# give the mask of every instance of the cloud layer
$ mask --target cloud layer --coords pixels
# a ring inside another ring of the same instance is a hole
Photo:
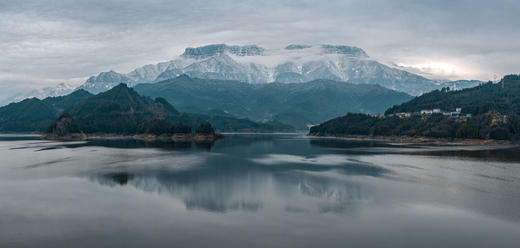
[[[279,48],[291,43],[319,44],[324,43],[356,45],[367,51],[369,55],[386,63],[393,63],[437,77],[457,79],[462,78],[487,80],[507,74],[520,72],[517,63],[520,58],[520,15],[520,2],[515,0],[487,1],[482,0],[436,1],[397,0],[393,1],[340,0],[320,1],[309,0],[297,1],[270,0],[262,1],[201,0],[153,1],[108,1],[104,0],[74,1],[39,0],[21,1],[0,1],[0,83],[0,98],[20,90],[49,86],[63,81],[79,83],[89,76],[110,69],[126,72],[138,66],[172,59],[180,54],[185,47],[217,43],[240,44],[256,44],[270,48]]]

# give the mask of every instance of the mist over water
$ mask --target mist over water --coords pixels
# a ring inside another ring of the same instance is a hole
[[[81,142],[59,142],[43,141],[31,136],[0,136],[0,247],[49,247],[68,246],[91,247],[100,245],[126,247],[160,246],[271,247],[495,247],[516,247],[520,239],[520,148],[512,146],[493,147],[435,146],[407,144],[388,144],[327,139],[309,138],[299,135],[227,135],[225,139],[212,144],[178,143],[148,143],[132,140],[97,140]]]

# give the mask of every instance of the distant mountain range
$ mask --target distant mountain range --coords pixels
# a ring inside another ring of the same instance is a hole
[[[242,46],[230,46],[223,44],[218,44],[194,48],[186,48],[184,53],[174,60],[153,65],[146,65],[124,74],[113,71],[103,72],[96,76],[90,77],[80,88],[96,93],[105,91],[120,83],[124,83],[131,86],[143,83],[151,83],[175,78],[183,74],[196,78],[240,81],[255,84],[275,82],[286,83],[299,83],[322,79],[347,82],[358,84],[377,84],[383,87],[413,95],[417,95],[447,86],[458,89],[476,86],[482,82],[474,80],[470,81],[458,81],[448,82],[431,80],[409,72],[385,65],[369,57],[365,51],[357,47],[338,45],[320,45],[316,46],[291,44],[283,49],[265,49],[256,45]]]
[[[59,97],[49,97],[42,100],[35,98],[30,98],[0,108],[0,132],[44,132],[52,123],[55,131],[57,126],[69,122],[65,129],[73,127],[87,134],[97,133],[118,134],[133,134],[139,131],[142,126],[148,123],[152,123],[156,120],[165,120],[173,124],[179,123],[193,129],[209,120],[218,130],[226,132],[289,132],[294,131],[293,127],[276,121],[256,122],[243,118],[236,118],[229,116],[211,115],[213,116],[199,114],[179,112],[165,100],[161,98],[152,99],[142,96],[124,84],[120,84],[107,91],[96,95],[80,89],[68,95]],[[66,115],[64,119],[62,115]]]
[[[0,107],[14,102],[19,102],[25,99],[29,98],[33,98],[44,99],[48,97],[54,97],[63,96],[68,94],[74,91],[75,87],[64,83],[60,83],[53,87],[46,87],[42,89],[30,90],[32,91],[21,93],[17,93],[6,99],[0,100]]]
[[[358,47],[339,45],[316,45],[292,44],[282,49],[266,49],[256,45],[240,46],[231,46],[223,44],[216,44],[193,48],[186,48],[184,53],[170,61],[142,66],[128,73],[121,73],[113,71],[102,72],[89,78],[77,89],[84,89],[94,94],[106,91],[119,84],[124,83],[131,87],[138,84],[159,82],[165,80],[172,79],[184,74],[194,78],[226,80],[232,80],[254,84],[259,84],[275,82],[284,83],[299,83],[322,79],[347,82],[357,84],[377,84],[383,87],[413,95],[417,95],[445,87],[460,89],[476,86],[484,82],[476,80],[442,81],[433,80],[390,66],[385,65],[371,58],[365,51]],[[17,93],[6,99],[0,100],[0,106],[34,97],[41,99],[52,96],[61,96],[72,92],[75,87],[62,83],[54,87],[50,87],[23,93]]]
[[[162,97],[182,111],[213,116],[229,116],[249,119],[262,122],[274,120],[289,124],[301,130],[306,130],[308,124],[316,124],[339,115],[349,112],[374,113],[382,113],[387,108],[411,99],[410,95],[390,90],[377,85],[359,85],[329,80],[316,80],[305,83],[285,83],[251,84],[237,81],[225,80],[214,80],[193,78],[183,75],[176,78],[151,84],[139,84],[133,88],[142,95],[153,97]]]
[[[198,118],[211,121],[220,131],[254,131],[293,130],[292,127],[303,130],[312,125],[349,112],[373,114],[383,112],[389,107],[409,100],[415,95],[445,87],[460,89],[482,84],[480,81],[464,81],[442,82],[431,80],[418,75],[385,65],[374,60],[361,48],[349,46],[323,45],[316,46],[293,44],[281,49],[266,49],[255,45],[243,46],[232,46],[219,44],[193,48],[186,48],[183,54],[171,61],[140,67],[126,74],[110,71],[91,77],[77,89],[94,94],[105,92],[123,83],[129,87],[134,87],[139,94],[151,97],[161,97],[180,110]],[[18,102],[25,98],[31,101],[21,101],[31,109],[31,104],[44,105],[47,96],[65,95],[73,91],[72,87],[61,84],[56,87],[52,87],[14,96],[9,101]],[[62,110],[51,109],[42,112],[54,117]],[[6,113],[22,105],[9,105],[2,109]],[[3,119],[14,118],[10,113]],[[15,127],[4,128],[0,130],[7,131]],[[46,116],[45,123],[50,120]],[[14,122],[6,121],[10,125]]]

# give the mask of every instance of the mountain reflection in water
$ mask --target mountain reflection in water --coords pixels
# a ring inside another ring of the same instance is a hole
[[[476,146],[416,144],[388,144],[370,141],[359,141],[306,137],[302,135],[243,135],[228,134],[224,140],[206,144],[138,141],[130,139],[91,140],[76,142],[44,141],[34,137],[0,136],[0,200],[0,247],[96,247],[101,242],[107,246],[144,247],[196,246],[239,247],[343,247],[347,244],[356,247],[516,247],[520,240],[520,179],[519,148],[515,146]]]
[[[243,160],[225,156],[215,156],[206,166],[192,170],[170,171],[166,169],[158,171],[146,171],[134,170],[130,172],[112,172],[89,175],[88,178],[92,181],[112,187],[126,184],[144,191],[170,196],[183,201],[187,209],[195,209],[216,212],[224,212],[236,210],[256,211],[262,208],[265,202],[273,201],[273,197],[282,199],[292,198],[296,200],[303,199],[312,200],[316,203],[312,206],[283,206],[288,212],[297,209],[301,211],[307,211],[306,207],[322,212],[335,211],[344,211],[355,204],[355,202],[363,200],[366,188],[362,187],[360,182],[335,179],[315,172],[322,172],[331,171],[345,175],[382,177],[388,170],[375,166],[346,160],[337,165],[320,165],[316,163],[303,163],[298,161],[282,162],[276,162],[280,165],[274,166],[253,160]]]

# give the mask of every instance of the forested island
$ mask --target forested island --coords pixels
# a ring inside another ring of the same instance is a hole
[[[45,139],[85,139],[89,136],[131,136],[138,139],[149,140],[160,139],[166,141],[212,141],[224,136],[215,131],[212,125],[208,122],[191,115],[179,112],[165,100],[161,98],[153,99],[141,96],[132,89],[121,83],[112,89],[94,96],[89,97],[65,112],[56,120],[49,125],[41,137]],[[191,126],[196,126],[194,133]]]
[[[349,113],[344,116],[333,119],[316,126],[311,127],[309,135],[314,136],[350,136],[354,135],[373,136],[396,136],[452,139],[480,139],[503,140],[515,142],[520,142],[520,75],[510,75],[504,77],[500,82],[496,83],[489,82],[476,87],[457,91],[453,91],[448,88],[433,91],[388,109],[384,115],[373,115]]]

